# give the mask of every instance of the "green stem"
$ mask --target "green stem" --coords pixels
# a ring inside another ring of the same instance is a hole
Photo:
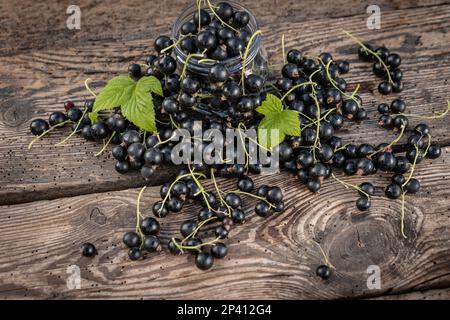
[[[144,191],[145,191],[146,187],[145,185],[144,187],[142,187],[139,193],[136,204],[136,231],[141,237],[141,247],[143,244],[144,235],[142,232],[142,231],[140,227],[140,219],[141,215],[140,208],[140,201]]]
[[[88,78],[85,81],[85,87],[89,93],[90,92],[96,99],[97,96],[91,89],[89,86],[89,83],[92,82],[92,79]]]
[[[103,147],[99,152],[95,154],[96,157],[101,155],[106,149],[108,145],[109,145],[112,139],[115,135],[116,132],[114,131],[111,135],[107,142],[106,143]]]
[[[72,136],[76,134],[80,126],[81,122],[82,122],[87,111],[87,108],[85,108],[83,112],[81,117],[77,123],[77,124],[74,130],[64,139],[56,144],[54,145],[57,146],[61,145],[63,144],[69,140]]]
[[[221,22],[221,24],[226,26],[236,32],[240,32],[238,30],[234,28],[230,25],[225,22],[218,16],[213,7],[210,1],[208,0],[206,0],[207,3],[214,16]]]
[[[416,114],[408,114],[402,113],[398,115],[403,115],[409,117],[413,117],[421,119],[427,119],[429,120],[441,118],[446,116],[448,113],[450,109],[450,101],[447,101],[447,108],[445,111],[434,116],[424,116]]]
[[[41,134],[37,136],[30,142],[28,146],[28,150],[30,150],[34,143],[39,140],[44,136],[55,129],[61,127],[70,122],[72,121],[70,120],[65,120],[67,121],[62,122],[51,127],[47,130],[46,130]]]
[[[366,192],[357,186],[343,181],[336,177],[334,173],[332,173],[332,175],[333,179],[334,179],[348,189],[348,188],[352,188],[360,192],[365,195],[368,199],[370,199],[370,195]]]
[[[375,151],[368,155],[369,159],[370,158],[374,155],[384,150],[386,150],[390,148],[398,142],[402,137],[407,126],[403,125],[402,124],[399,135],[390,143],[385,147],[383,149],[379,149]]]
[[[228,213],[228,216],[231,216],[233,210],[226,202],[223,198],[221,194],[221,191],[218,186],[217,183],[216,178],[215,180],[214,170],[212,167],[210,171],[211,175],[211,178],[212,180],[217,193],[220,201],[227,209]]]
[[[364,50],[374,56],[382,65],[385,70],[386,73],[388,78],[388,82],[391,84],[395,84],[394,83],[390,74],[389,68],[387,66],[381,58],[373,51],[368,48],[355,36],[351,34],[351,33],[344,30],[342,31],[348,36],[355,42],[361,46]]]
[[[304,86],[308,85],[312,85],[313,87],[318,84],[317,83],[312,81],[308,81],[297,85],[293,87],[284,94],[281,98],[282,101],[292,92],[297,89]]]
[[[249,40],[249,41],[246,48],[243,59],[242,66],[241,80],[242,90],[243,94],[245,94],[245,76],[246,62],[250,46],[254,39],[257,35],[261,34],[261,32],[262,31],[258,30],[256,31],[255,31]]]

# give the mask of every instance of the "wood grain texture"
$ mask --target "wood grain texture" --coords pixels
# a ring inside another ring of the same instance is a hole
[[[58,0],[50,2],[38,2],[30,0],[25,0],[18,3],[10,1],[3,1],[0,5],[0,55],[11,55],[21,51],[30,51],[38,49],[56,49],[89,44],[98,44],[105,40],[120,42],[126,40],[153,37],[159,32],[167,32],[176,17],[185,7],[195,2],[191,0],[175,0],[157,1],[135,0],[131,1],[121,0],[102,1],[98,0],[82,0],[77,2],[82,14],[82,26],[80,31],[71,31],[66,28],[66,10],[69,4],[65,1]],[[360,14],[366,12],[366,7],[372,3],[368,1],[329,0],[323,1],[318,6],[315,0],[296,1],[290,0],[266,0],[260,1],[245,0],[238,1],[254,12],[261,24],[266,25],[279,21],[303,21],[326,17],[331,18]],[[378,0],[377,4],[383,12],[399,9],[426,7],[446,3],[446,0]]]
[[[441,289],[421,291],[416,291],[409,293],[398,295],[389,295],[373,298],[375,300],[450,300],[450,291],[449,287],[444,289]]]
[[[406,231],[408,239],[402,239],[399,232],[400,201],[387,201],[381,191],[390,179],[387,175],[365,178],[343,178],[354,184],[369,180],[374,182],[377,192],[369,212],[360,214],[354,206],[356,194],[333,181],[327,181],[319,194],[312,194],[291,175],[254,177],[257,185],[264,183],[279,185],[284,191],[287,207],[285,212],[263,220],[253,214],[254,201],[246,198],[244,207],[248,215],[247,223],[234,227],[227,241],[230,250],[227,259],[216,262],[214,268],[204,273],[196,269],[191,256],[172,256],[165,250],[138,262],[130,262],[121,240],[122,234],[135,227],[135,203],[138,189],[88,195],[0,207],[0,298],[79,298],[214,299],[295,299],[367,298],[388,294],[394,295],[416,290],[427,290],[450,287],[450,224],[449,188],[442,182],[450,178],[450,147],[446,147],[442,158],[418,166],[416,174],[422,185],[421,191],[413,197],[407,197]],[[182,212],[162,219],[162,238],[164,243],[177,234],[180,222],[196,215],[199,207],[189,205]],[[311,239],[319,241],[335,269],[331,278],[325,282],[315,275],[315,268],[324,262],[318,247],[307,241]],[[80,290],[68,290],[66,286],[67,267],[74,264],[81,268],[82,281]],[[381,270],[381,290],[369,290],[366,286],[368,265],[378,265]],[[145,191],[142,204],[143,215],[150,215],[150,207],[158,197],[158,187],[151,187]],[[93,259],[80,257],[80,245],[86,241],[94,242],[100,254]],[[233,180],[219,180],[222,190],[235,189]],[[205,188],[213,188],[209,182]]]
[[[108,78],[124,71],[130,61],[141,61],[146,54],[151,53],[153,39],[162,29],[167,30],[167,24],[157,24],[150,32],[119,40],[109,38],[91,42],[73,42],[73,46],[24,50],[19,50],[17,54],[0,57],[0,78],[7,80],[0,83],[0,139],[5,142],[0,147],[0,203],[7,204],[127,188],[138,187],[144,183],[137,175],[121,176],[114,171],[114,164],[107,155],[98,159],[92,156],[102,147],[97,144],[84,142],[79,138],[74,138],[64,147],[52,147],[67,131],[54,133],[30,151],[25,149],[31,137],[27,130],[31,119],[38,117],[47,117],[52,111],[61,110],[63,101],[71,99],[80,104],[87,96],[83,83],[88,76],[96,80],[95,87],[100,88]],[[354,44],[342,34],[341,29],[346,29],[376,44],[385,44],[403,56],[402,69],[406,76],[405,89],[401,96],[407,100],[409,112],[427,114],[443,110],[448,99],[450,70],[449,32],[450,26],[450,5],[438,5],[429,7],[388,11],[383,14],[382,31],[371,31],[365,28],[365,14],[333,19],[319,18],[305,21],[299,16],[291,16],[287,19],[277,16],[261,25],[264,36],[264,43],[269,55],[273,70],[279,69],[281,59],[280,46],[280,36],[285,33],[287,49],[295,47],[310,53],[317,53],[321,50],[331,51],[337,59],[347,59],[352,62],[352,72],[346,77],[351,87],[362,82],[361,95],[369,112],[369,120],[361,124],[347,124],[339,134],[347,141],[375,143],[392,140],[392,134],[376,127],[376,101],[390,101],[395,96],[383,97],[374,91],[379,81],[372,74],[370,65],[357,61]],[[431,122],[434,138],[446,146],[449,141],[447,125],[448,121],[445,117]],[[161,170],[152,182],[158,185],[164,177],[165,171]],[[261,10],[255,7],[256,14]]]

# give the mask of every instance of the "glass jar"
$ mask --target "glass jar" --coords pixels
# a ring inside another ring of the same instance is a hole
[[[265,78],[268,76],[268,69],[267,56],[266,52],[262,46],[262,36],[257,34],[250,45],[246,61],[245,71],[246,75],[251,74],[257,74]],[[194,14],[199,8],[194,4],[186,8],[180,15],[175,22],[172,29],[172,39],[179,39],[181,26],[186,22],[191,21]],[[187,71],[206,77],[209,73],[209,69],[217,62],[207,61],[199,62],[200,58],[192,57],[188,59]],[[247,11],[250,17],[249,23],[244,29],[253,34],[259,29],[255,16],[247,9],[240,4],[232,1],[226,1],[237,11]],[[238,56],[219,61],[226,66],[230,74],[242,73],[243,59],[239,56]],[[174,50],[178,65],[182,68],[186,61],[188,55],[181,50],[177,45]],[[207,10],[213,19],[214,15],[208,5],[201,8]],[[212,5],[221,1],[211,1]]]

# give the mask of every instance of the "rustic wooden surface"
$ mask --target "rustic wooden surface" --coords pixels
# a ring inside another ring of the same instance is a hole
[[[61,109],[63,100],[71,99],[81,103],[87,96],[82,83],[90,76],[99,88],[112,75],[123,72],[130,61],[140,61],[152,51],[152,41],[158,33],[169,33],[170,25],[188,1],[79,1],[82,12],[82,29],[76,32],[65,29],[67,2],[59,1],[38,4],[32,1],[3,1],[0,6],[0,141],[0,273],[0,298],[308,298],[449,298],[450,276],[450,209],[449,192],[444,181],[450,177],[450,147],[446,147],[442,158],[420,164],[416,172],[423,186],[419,194],[407,199],[407,241],[399,237],[399,201],[388,201],[380,195],[389,178],[385,175],[363,179],[346,178],[355,183],[373,179],[377,187],[377,194],[369,213],[361,214],[354,209],[355,194],[332,181],[327,182],[319,194],[312,195],[292,176],[256,177],[258,183],[269,181],[280,185],[286,193],[288,208],[284,214],[265,220],[253,216],[245,225],[236,228],[229,240],[230,252],[228,259],[216,263],[213,271],[201,272],[194,268],[192,258],[170,256],[165,252],[138,263],[128,261],[120,240],[125,231],[133,228],[136,195],[144,182],[135,175],[123,176],[116,174],[109,156],[93,157],[101,146],[74,138],[64,147],[53,146],[65,133],[55,133],[29,151],[25,148],[30,140],[28,129],[30,120]],[[365,26],[367,2],[339,0],[317,5],[315,1],[243,1],[258,17],[273,70],[279,69],[281,59],[280,46],[281,34],[285,34],[287,49],[296,47],[311,54],[326,50],[351,62],[351,72],[346,78],[350,84],[363,83],[360,91],[371,119],[360,125],[347,124],[340,134],[347,141],[375,143],[392,139],[392,135],[376,127],[376,102],[392,100],[374,92],[378,81],[371,73],[370,65],[357,61],[354,44],[342,34],[341,29],[346,29],[375,44],[384,44],[402,55],[406,89],[400,95],[405,98],[410,112],[429,114],[444,109],[450,87],[450,5],[444,1],[377,1],[382,10],[382,30],[370,31]],[[321,281],[314,274],[315,267],[323,260],[316,246],[307,243],[312,237],[319,241],[337,270],[329,281]],[[163,237],[165,241],[175,233],[179,222],[197,213],[197,208],[187,208],[182,214],[163,220]],[[73,264],[80,265],[82,273],[82,289],[69,291],[66,286],[66,267]],[[448,118],[430,121],[434,138],[445,146],[449,145]],[[369,264],[379,264],[382,274],[382,290],[368,290],[366,269]],[[100,254],[92,261],[79,256],[80,243],[94,241]],[[147,189],[143,203],[146,215],[158,194],[156,186]],[[161,184],[172,171],[162,170],[152,184]],[[250,216],[254,202],[247,201],[245,207]]]

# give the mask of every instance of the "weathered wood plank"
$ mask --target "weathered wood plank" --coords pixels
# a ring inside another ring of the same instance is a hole
[[[135,203],[138,189],[88,195],[0,207],[0,298],[145,298],[164,299],[187,298],[231,299],[304,298],[364,298],[390,294],[399,294],[415,290],[427,290],[450,286],[450,224],[449,189],[442,181],[450,178],[450,147],[446,147],[443,158],[418,166],[416,174],[422,185],[421,193],[407,198],[406,231],[408,239],[402,239],[399,232],[400,201],[388,201],[380,195],[390,177],[381,175],[365,178],[344,178],[354,184],[373,180],[378,192],[368,213],[359,213],[354,206],[355,192],[345,188],[333,181],[326,182],[319,194],[312,194],[293,177],[287,175],[254,177],[257,185],[264,183],[277,184],[284,190],[287,208],[282,214],[263,220],[253,214],[254,201],[246,199],[244,208],[249,215],[248,221],[232,230],[230,239],[225,241],[229,246],[229,255],[224,261],[216,261],[214,268],[207,272],[196,270],[191,257],[174,257],[165,251],[138,262],[129,262],[121,241],[122,234],[135,226]],[[165,243],[178,232],[180,222],[195,215],[199,208],[190,205],[181,213],[162,219],[162,238]],[[319,249],[307,241],[313,238],[320,242],[330,261],[337,268],[328,282],[315,277],[315,268],[323,262]],[[74,264],[81,268],[81,290],[68,290],[66,286],[67,267]],[[381,290],[369,290],[366,286],[368,265],[378,265],[381,270]],[[151,214],[149,208],[158,196],[158,187],[146,189],[141,207],[145,216]],[[85,241],[92,241],[100,252],[92,261],[79,255],[80,245]],[[223,190],[235,189],[234,182],[220,180]]]
[[[450,300],[450,288],[442,289],[420,291],[416,291],[409,293],[397,295],[390,295],[373,298],[376,300]]]
[[[88,42],[97,44],[103,41],[119,41],[148,37],[152,38],[159,32],[168,32],[169,28],[175,19],[187,5],[194,5],[193,1],[187,0],[147,1],[143,0],[133,1],[116,0],[105,2],[95,2],[84,0],[76,2],[81,10],[81,29],[77,31],[69,31],[66,26],[68,4],[63,1],[54,1],[49,3],[26,0],[19,3],[7,2],[0,3],[0,55],[10,55],[18,52],[39,49],[55,49],[84,45]],[[279,21],[302,21],[320,19],[324,17],[333,18],[365,13],[367,6],[373,4],[369,1],[360,1],[349,4],[347,0],[322,1],[319,6],[315,0],[297,1],[265,0],[256,2],[249,0],[239,1],[253,12],[258,18],[262,25],[266,25]],[[397,0],[393,1],[379,0],[377,4],[381,9],[382,13],[398,9],[414,8],[445,4],[446,0]]]
[[[106,80],[115,74],[123,72],[130,61],[140,61],[145,54],[152,52],[152,42],[155,34],[130,38],[120,42],[105,39],[99,44],[88,45],[82,44],[49,50],[35,50],[1,58],[0,63],[0,77],[4,80],[0,84],[0,139],[4,142],[0,147],[0,203],[6,204],[102,191],[114,190],[140,186],[144,182],[134,176],[119,176],[114,169],[114,162],[103,155],[99,160],[93,156],[101,147],[74,137],[65,148],[51,146],[62,138],[62,133],[55,133],[29,151],[25,149],[31,137],[27,130],[30,120],[37,117],[46,117],[52,111],[61,110],[63,101],[71,99],[79,103],[87,97],[83,84],[85,78],[91,77],[97,80]],[[406,75],[405,90],[401,95],[408,102],[410,111],[416,113],[428,113],[444,109],[450,86],[450,57],[448,44],[450,40],[450,5],[406,10],[389,11],[383,14],[383,30],[374,32],[365,29],[364,15],[333,19],[317,19],[306,22],[294,15],[287,20],[279,18],[262,25],[265,46],[274,65],[279,65],[281,59],[279,46],[281,34],[285,33],[287,49],[295,47],[314,53],[322,49],[335,53],[337,59],[345,58],[355,63],[348,78],[350,84],[363,83],[361,94],[369,111],[370,119],[361,125],[347,124],[340,134],[347,141],[379,143],[393,139],[391,134],[377,128],[375,100],[388,101],[394,97],[384,98],[371,92],[379,82],[371,73],[371,66],[356,61],[355,46],[341,34],[340,28],[347,29],[368,40],[387,45],[403,55],[403,70]],[[444,144],[449,142],[446,118],[432,121],[433,134],[437,140]],[[166,173],[161,169],[154,183],[159,183]]]

